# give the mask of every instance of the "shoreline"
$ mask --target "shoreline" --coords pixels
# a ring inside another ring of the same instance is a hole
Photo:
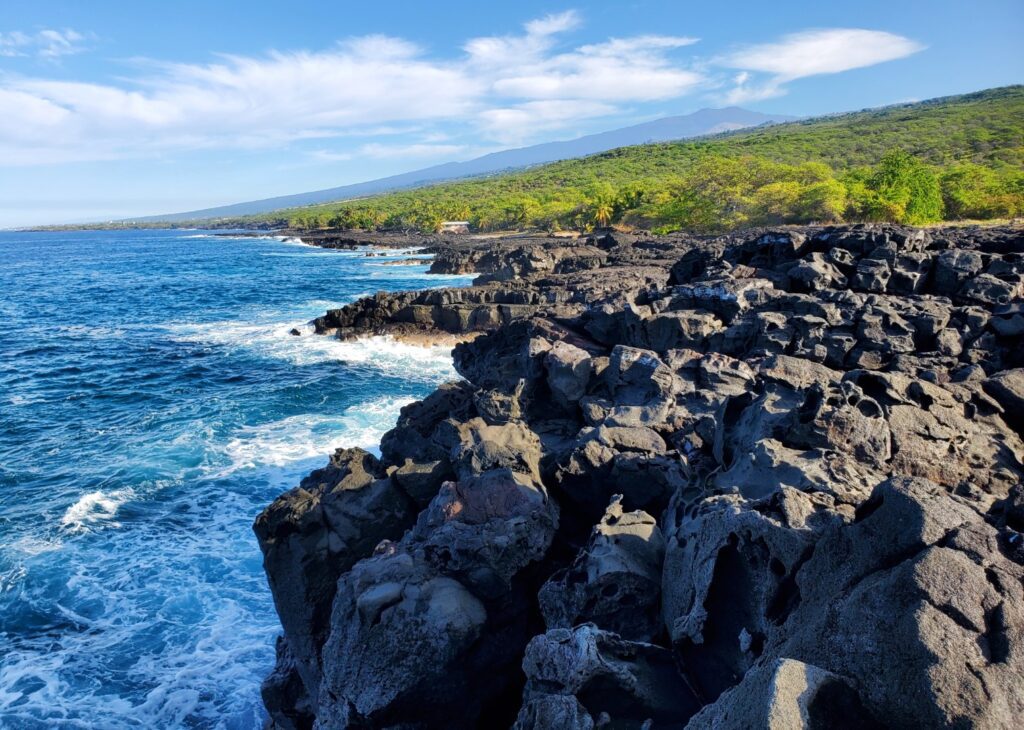
[[[1024,707],[1024,650],[982,654],[993,625],[927,619],[955,585],[969,615],[989,615],[994,605],[1024,627],[1024,551],[1018,527],[1024,520],[1024,250],[1024,229],[849,225],[766,229],[713,237],[607,233],[572,242],[540,236],[438,245],[432,273],[478,273],[473,286],[375,294],[314,319],[317,333],[349,339],[378,334],[419,345],[453,344],[456,371],[464,378],[407,407],[380,444],[380,457],[346,448],[267,508],[254,524],[282,627],[276,668],[263,687],[265,703],[276,726],[422,723],[453,726],[593,727],[603,711],[628,724],[655,717],[678,726],[761,725],[764,707],[785,705],[798,716],[839,710],[861,723],[1002,723],[1001,707]],[[601,685],[601,702],[585,688]]]
[[[398,343],[425,348],[452,347],[472,341],[482,333],[470,333],[456,334],[426,330],[411,330],[407,331],[391,331],[384,333],[364,333],[344,338],[346,342],[358,342],[380,338]],[[326,331],[312,335],[339,338],[336,331]]]

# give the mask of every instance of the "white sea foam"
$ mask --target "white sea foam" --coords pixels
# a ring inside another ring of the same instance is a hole
[[[11,589],[19,583],[27,574],[26,568],[22,565],[18,565],[11,569],[6,571],[0,571],[0,594]]]
[[[282,243],[286,238],[285,236],[268,234],[260,235],[227,234],[226,234],[222,236],[218,235],[219,238],[229,238],[248,240],[277,241]]]
[[[0,574],[0,592],[19,585],[35,591],[21,563],[44,551],[67,548],[67,570],[55,619],[69,626],[56,645],[50,637],[22,636],[16,644],[0,637],[0,725],[92,728],[98,720],[104,727],[133,728],[168,727],[257,728],[265,721],[257,688],[273,664],[273,637],[280,629],[265,586],[250,528],[252,517],[265,505],[267,484],[291,485],[311,466],[301,462],[314,458],[321,463],[332,449],[345,446],[374,447],[411,397],[380,397],[348,408],[339,416],[299,415],[239,430],[220,447],[206,441],[213,461],[228,466],[158,488],[167,497],[150,502],[149,509],[162,509],[164,517],[131,522],[131,529],[98,531],[113,524],[121,506],[135,494],[129,489],[91,491],[66,510],[60,525],[64,538],[37,545],[15,545],[21,557],[8,572]],[[230,473],[256,468],[254,474],[219,482]]]
[[[59,549],[63,543],[60,540],[50,536],[25,536],[15,541],[12,546],[17,552],[24,556],[31,557],[44,553]]]
[[[261,574],[252,563],[250,522],[260,505],[250,494],[226,492],[218,496],[216,511],[205,512],[201,530],[177,527],[163,521],[136,525],[136,530],[111,533],[113,542],[83,544],[67,554],[67,575],[54,618],[68,626],[56,642],[52,636],[25,635],[5,645],[10,636],[0,636],[0,725],[4,727],[121,728],[190,727],[227,728],[260,728],[264,719],[259,700],[259,684],[273,662],[272,639],[279,630]],[[191,499],[187,492],[166,508],[173,519]],[[125,688],[146,690],[144,695],[129,699]]]
[[[273,637],[279,630],[251,529],[252,518],[282,489],[294,485],[309,468],[322,464],[333,449],[349,446],[375,447],[411,397],[395,396],[369,399],[336,415],[299,415],[233,430],[218,418],[205,418],[147,451],[133,450],[130,458],[150,459],[161,475],[169,462],[181,468],[164,480],[135,480],[135,491],[110,482],[66,498],[38,538],[14,540],[0,576],[0,592],[43,612],[61,629],[58,633],[28,631],[0,636],[0,725],[15,727],[185,727],[254,728],[264,722],[258,685],[273,665]],[[158,337],[241,350],[298,365],[347,363],[359,377],[376,382],[373,373],[427,386],[454,377],[449,347],[418,347],[380,336],[350,343],[313,335],[307,320],[346,302],[313,300],[288,309],[249,310],[247,320],[172,323],[160,328]],[[383,267],[377,281],[353,284],[356,288],[387,287],[386,279],[422,279],[424,285],[449,285],[463,277],[436,277],[420,273],[417,267]],[[69,332],[77,337],[115,337],[122,333],[95,329]],[[304,336],[288,334],[296,326]]]
[[[332,337],[315,335],[309,322],[290,322],[272,321],[263,323],[220,321],[220,322],[166,325],[166,329],[177,341],[210,344],[251,350],[264,357],[286,361],[299,366],[336,362],[341,362],[373,368],[386,375],[395,375],[421,382],[436,383],[456,376],[451,363],[451,346],[421,346],[400,342],[388,336],[375,336],[353,341],[342,341]],[[341,305],[317,301],[318,306],[310,308],[318,313]],[[296,328],[302,335],[297,337],[289,333]]]
[[[351,341],[343,341],[326,337],[309,338],[318,342],[314,348],[321,351],[325,358],[371,367],[385,374],[419,382],[438,383],[457,377],[451,359],[451,345],[420,346],[399,341],[389,336],[374,336]]]
[[[421,253],[427,249],[424,247],[410,247],[401,249],[389,248],[380,248],[366,247],[368,248],[356,249],[363,255],[369,257],[386,257],[394,258],[397,257],[406,257]],[[434,255],[429,253],[424,255],[424,258],[433,259]]]
[[[295,308],[248,308],[237,321],[172,323],[155,329],[147,322],[127,322],[118,329],[76,325],[57,334],[73,339],[145,336],[201,344],[180,349],[238,348],[245,365],[267,365],[271,358],[299,364],[324,363],[299,374],[298,382],[313,382],[323,373],[351,374],[365,401],[333,415],[318,415],[317,389],[310,395],[249,404],[248,380],[236,398],[218,393],[195,400],[175,391],[174,404],[121,431],[122,421],[97,419],[83,437],[106,431],[109,437],[76,444],[80,453],[97,442],[118,447],[97,454],[98,464],[83,460],[79,483],[68,477],[40,503],[34,520],[21,520],[0,547],[0,605],[6,626],[0,634],[0,726],[32,728],[256,728],[265,721],[258,686],[273,666],[273,638],[280,631],[251,527],[253,518],[274,497],[324,461],[333,448],[356,445],[372,448],[394,423],[408,392],[425,393],[430,386],[454,375],[447,347],[422,348],[379,337],[351,343],[313,335],[305,321],[345,302],[301,301]],[[420,267],[394,267],[365,282],[368,258],[356,260],[340,291],[415,285],[445,285],[456,280],[420,274]],[[272,243],[248,247],[282,255],[336,255]],[[57,459],[75,438],[55,438],[42,442],[38,453]],[[280,418],[299,409],[313,414]],[[298,325],[304,337],[287,334]],[[91,481],[98,472],[110,481]]]
[[[384,433],[394,426],[401,408],[414,400],[413,398],[385,397],[350,407],[342,415],[333,417],[313,414],[294,416],[253,427],[242,428],[222,448],[231,464],[216,476],[222,476],[240,469],[260,467],[281,467],[293,462],[327,456],[336,449],[356,446],[375,449]]]
[[[65,512],[61,520],[61,527],[72,533],[83,532],[101,526],[116,527],[120,526],[114,519],[120,507],[135,496],[134,490],[127,488],[104,492],[100,490],[88,493],[82,496],[71,506]]]
[[[13,395],[8,398],[8,401],[11,406],[18,407],[24,407],[33,405],[45,401],[45,396],[36,394],[38,395]]]

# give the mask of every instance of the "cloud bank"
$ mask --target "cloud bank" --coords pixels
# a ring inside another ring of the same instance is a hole
[[[914,41],[887,32],[852,29],[809,30],[699,63],[681,52],[699,39],[679,35],[641,35],[567,46],[566,35],[582,26],[580,14],[570,11],[531,20],[517,34],[471,38],[444,56],[397,37],[374,35],[348,39],[322,51],[273,52],[263,56],[222,56],[207,64],[149,62],[135,67],[136,75],[108,83],[58,80],[0,72],[0,165],[24,165],[152,156],[181,150],[279,147],[303,140],[366,136],[370,143],[354,141],[347,149],[315,152],[319,158],[449,155],[466,146],[456,142],[439,144],[430,137],[455,126],[476,144],[516,144],[553,130],[570,129],[584,121],[621,113],[631,105],[670,100],[723,88],[725,69],[736,69],[725,93],[732,103],[782,94],[786,84],[807,76],[845,71],[899,58],[921,49]],[[0,56],[31,55],[50,58],[77,52],[87,34],[68,30],[0,34]],[[388,146],[388,129],[403,137]],[[422,138],[407,138],[409,129],[423,130]]]

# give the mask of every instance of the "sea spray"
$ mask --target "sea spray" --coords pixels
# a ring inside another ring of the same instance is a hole
[[[0,727],[258,727],[264,719],[258,686],[273,663],[273,639],[279,630],[251,529],[252,520],[269,501],[323,463],[334,448],[356,445],[373,448],[407,402],[425,396],[438,383],[455,378],[448,347],[421,348],[382,337],[350,342],[313,335],[309,320],[369,292],[467,283],[472,277],[431,277],[426,265],[374,267],[382,258],[359,252],[330,251],[280,240],[226,237],[203,231],[120,231],[114,232],[0,233],[5,265],[0,270],[6,336],[0,366],[0,490]]]

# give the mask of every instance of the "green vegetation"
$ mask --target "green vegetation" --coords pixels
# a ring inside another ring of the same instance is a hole
[[[688,141],[637,146],[500,175],[465,180],[271,214],[255,220],[285,223],[298,228],[437,229],[443,220],[470,220],[474,230],[535,229],[582,229],[613,224],[668,230],[718,231],[748,225],[866,220],[924,224],[945,220],[1009,218],[1024,215],[1024,85],[966,95],[754,129]]]
[[[741,226],[844,221],[887,221],[922,224],[944,220],[989,220],[1024,216],[1024,86],[1013,86],[970,94],[740,131],[693,140],[636,146],[498,175],[475,178],[244,218],[189,222],[185,225],[336,228],[436,230],[444,220],[470,220],[473,230],[544,229],[588,229],[611,224],[665,230],[721,231]]]

